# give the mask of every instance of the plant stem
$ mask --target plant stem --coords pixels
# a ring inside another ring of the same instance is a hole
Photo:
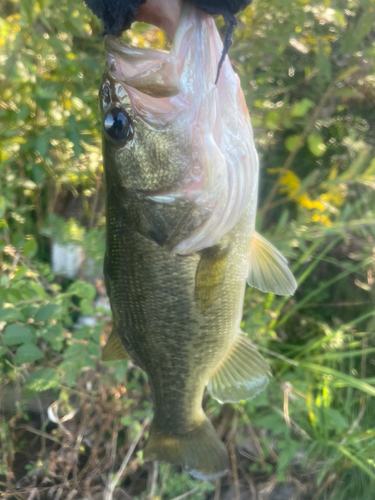
[[[121,479],[127,465],[138,443],[144,434],[145,430],[149,423],[149,419],[147,417],[143,423],[141,428],[136,437],[133,441],[122,463],[120,468],[112,480],[107,486],[104,497],[104,500],[113,500],[113,493],[117,485]]]

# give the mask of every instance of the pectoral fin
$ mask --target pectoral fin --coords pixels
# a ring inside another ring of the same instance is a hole
[[[237,339],[231,347],[227,354],[210,377],[207,387],[213,397],[222,403],[232,403],[244,400],[248,400],[252,398],[264,389],[268,385],[269,366],[262,356],[256,351],[255,347],[245,336],[243,332],[239,332]]]
[[[126,350],[118,336],[113,329],[106,344],[103,350],[102,356],[102,360],[104,361],[127,360],[131,360],[131,357]]]
[[[247,281],[250,286],[257,288],[263,292],[272,293],[279,295],[293,295],[297,287],[296,281],[293,275],[289,269],[285,257],[273,246],[270,243],[257,233],[255,233],[252,239],[249,255],[249,273]]]
[[[227,263],[229,248],[222,249],[218,247],[213,247],[202,250],[201,257],[197,268],[195,280],[195,296],[197,307],[203,312],[213,305],[213,304],[221,294],[223,288]]]

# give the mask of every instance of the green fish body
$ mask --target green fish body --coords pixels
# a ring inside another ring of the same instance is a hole
[[[113,316],[113,330],[102,357],[107,360],[129,357],[148,374],[154,406],[154,416],[144,454],[145,458],[179,464],[199,478],[217,478],[228,469],[228,454],[201,407],[205,386],[220,402],[233,402],[252,397],[267,386],[269,367],[240,329],[246,280],[263,290],[283,294],[294,293],[295,282],[281,254],[255,232],[258,163],[252,140],[251,128],[241,91],[228,60],[224,63],[218,86],[226,97],[231,87],[235,114],[240,116],[240,123],[220,109],[221,99],[212,83],[222,49],[213,20],[189,5],[184,9],[171,53],[129,48],[111,36],[106,42],[108,69],[103,78],[100,95],[103,126],[103,155],[106,181],[107,211],[107,246],[104,270]],[[198,63],[209,71],[198,84],[200,95],[198,103],[192,79]],[[225,130],[239,129],[236,138],[226,141]],[[229,155],[237,139],[239,160]],[[235,167],[240,160],[249,162],[248,168]],[[246,139],[240,135],[242,126]]]

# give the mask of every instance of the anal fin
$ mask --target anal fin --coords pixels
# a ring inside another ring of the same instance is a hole
[[[292,273],[289,269],[285,257],[272,245],[265,239],[256,232],[252,239],[249,254],[249,272],[247,281],[250,286],[257,288],[263,292],[268,293],[273,293],[279,295],[293,295],[297,287],[296,281]]]
[[[104,361],[127,360],[131,360],[131,356],[127,352],[120,339],[113,329],[104,348],[102,354],[102,360]]]
[[[246,338],[244,333],[240,331],[238,336],[225,357],[211,375],[207,387],[213,397],[222,403],[234,403],[243,400],[248,400],[252,398],[264,389],[268,385],[269,366],[262,356],[257,351],[252,343]]]

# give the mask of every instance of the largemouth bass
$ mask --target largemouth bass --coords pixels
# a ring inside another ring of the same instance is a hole
[[[148,374],[154,406],[154,416],[144,454],[145,459],[155,459],[181,465],[197,477],[206,478],[218,477],[228,469],[228,455],[202,408],[202,398],[206,385],[213,397],[222,402],[232,402],[252,398],[268,384],[269,366],[240,330],[240,325],[246,281],[264,291],[280,294],[293,294],[296,284],[283,256],[255,231],[258,182],[258,163],[249,116],[239,82],[227,57],[223,64],[218,82],[214,85],[222,44],[213,19],[187,3],[183,9],[170,52],[131,48],[112,36],[106,39],[107,68],[100,91],[107,204],[107,244],[104,273],[113,314],[113,330],[103,353],[104,360],[130,358]]]

